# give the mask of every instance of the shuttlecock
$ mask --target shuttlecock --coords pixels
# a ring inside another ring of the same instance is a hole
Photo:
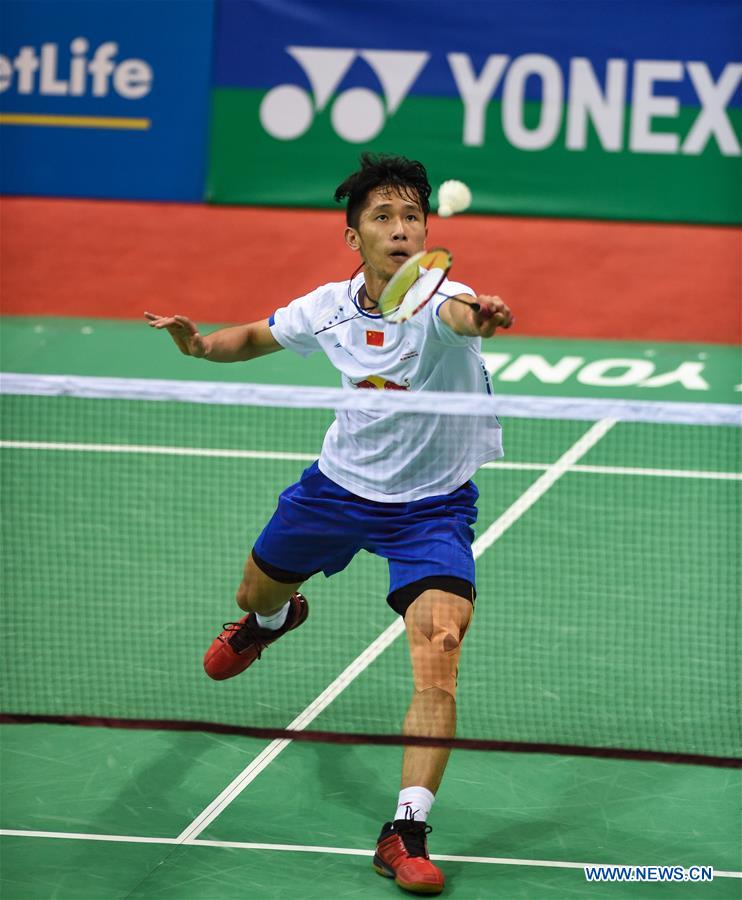
[[[462,212],[468,208],[472,200],[472,195],[468,186],[460,180],[447,180],[440,185],[438,192],[438,215],[442,217],[448,217],[456,213]]]

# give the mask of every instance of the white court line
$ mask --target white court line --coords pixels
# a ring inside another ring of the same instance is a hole
[[[312,845],[272,844],[251,842],[223,841],[197,839],[181,842],[173,838],[157,838],[133,836],[16,830],[12,829],[0,829],[0,835],[33,838],[48,838],[110,842],[143,843],[169,845],[184,843],[188,846],[251,850],[263,850],[279,852],[292,852],[315,853],[369,857],[375,855],[373,850]],[[482,857],[436,854],[431,854],[431,860],[482,864],[577,869],[582,869],[586,866],[617,866],[622,864],[511,858],[499,857]],[[714,869],[714,877],[742,878],[742,871],[723,871]]]
[[[33,838],[46,838],[131,843],[168,844],[178,844],[177,838],[151,837],[86,833],[74,833],[51,831],[46,831],[11,829],[0,829],[0,836],[9,836]]]
[[[742,480],[742,473],[705,470],[687,470],[661,469],[634,467],[602,466],[586,465],[576,465],[571,468],[570,472],[616,475],[626,475],[656,477],[666,477],[692,479],[723,480]]]
[[[560,478],[606,434],[616,423],[616,419],[604,419],[597,422],[523,493],[492,525],[476,539],[472,547],[475,559],[487,549],[539,499]]]
[[[357,657],[346,668],[334,681],[287,726],[287,730],[302,731],[366,668],[404,631],[403,619],[398,618]],[[181,843],[189,841],[203,831],[232,801],[238,795],[291,743],[291,739],[277,739],[272,742],[186,827],[176,840]]]
[[[9,449],[78,452],[147,454],[186,457],[253,459],[310,462],[316,460],[316,454],[309,454],[269,450],[263,451],[232,449],[149,445],[0,440],[0,448]],[[683,470],[636,467],[583,465],[572,465],[569,471],[578,473],[716,480],[742,480],[742,473],[701,470]],[[547,471],[554,464],[535,462],[514,462],[503,460],[484,464],[481,468],[523,471]]]
[[[314,461],[318,455],[275,451],[255,451],[234,449],[204,448],[194,448],[173,446],[60,442],[22,441],[2,440],[0,444],[0,448],[11,449],[111,453],[124,453],[178,456],[281,460]]]
[[[663,477],[714,480],[729,480],[733,481],[742,480],[742,473],[707,470],[693,470],[661,469],[642,467],[608,466],[575,464],[569,468],[571,473],[642,476],[647,477]],[[544,471],[548,469],[550,464],[538,463],[523,463],[503,461],[484,463],[480,468],[489,469],[503,469],[529,471]]]
[[[521,516],[580,458],[600,440],[615,423],[614,419],[605,419],[596,423],[478,538],[471,547],[475,561],[490,546]],[[180,834],[178,840],[184,842],[194,840],[291,742],[289,738],[274,741],[257,756]],[[404,621],[399,617],[355,660],[344,671],[339,677],[288,726],[286,730],[302,730],[383,651],[404,631]]]

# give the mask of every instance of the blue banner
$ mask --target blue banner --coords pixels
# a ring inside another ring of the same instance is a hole
[[[2,141],[0,191],[14,194],[161,200],[202,200],[204,192],[214,10],[213,0],[94,0],[29,0],[3,3],[0,43],[0,137]]]
[[[216,40],[208,197],[219,202],[331,206],[336,179],[353,168],[360,150],[401,153],[424,161],[434,181],[457,178],[468,182],[473,192],[473,212],[737,224],[742,218],[739,184],[742,141],[742,4],[737,0],[465,0],[448,5],[421,0],[220,0]]]
[[[429,56],[410,90],[410,95],[459,98],[460,91],[448,58],[450,54],[467,55],[472,71],[480,75],[490,56],[505,55],[511,60],[534,54],[545,55],[563,72],[568,86],[573,59],[587,59],[600,77],[611,59],[628,61],[624,99],[629,104],[634,91],[634,61],[703,61],[716,81],[729,61],[739,61],[742,54],[742,5],[736,0],[551,0],[459,0],[451,6],[429,0],[353,0],[290,0],[279,5],[273,0],[219,0],[214,79],[215,87],[269,88],[278,82],[305,75],[286,49],[291,45],[316,48],[373,48],[403,51],[424,51]],[[676,97],[681,105],[697,106],[699,97],[691,79],[685,74],[669,83],[657,83],[655,94]],[[344,81],[359,87],[377,89],[379,82],[374,72],[359,60],[344,73]],[[542,100],[542,82],[535,76],[525,81],[525,100]],[[727,105],[742,107],[742,91],[735,89]],[[504,84],[503,78],[488,99],[500,98]]]

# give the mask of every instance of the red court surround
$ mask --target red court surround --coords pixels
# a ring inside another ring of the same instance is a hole
[[[160,313],[183,313],[201,322],[237,322],[259,318],[321,283],[348,278],[358,258],[344,246],[342,212],[150,203],[2,198],[2,313],[16,315],[55,315],[137,318],[145,308]],[[470,283],[478,292],[499,294],[515,309],[517,335],[734,343],[741,339],[742,232],[735,228],[464,215],[443,221],[431,215],[429,246],[447,245],[454,253],[452,277]]]

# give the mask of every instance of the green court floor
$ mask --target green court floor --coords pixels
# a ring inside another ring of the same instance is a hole
[[[5,712],[207,721],[283,729],[397,618],[384,602],[388,586],[385,560],[362,551],[345,571],[329,580],[318,574],[306,584],[312,623],[270,651],[292,688],[276,689],[276,670],[267,664],[251,672],[249,696],[239,679],[218,685],[204,678],[199,661],[216,628],[237,614],[232,599],[248,550],[273,511],[277,496],[317,454],[331,413],[321,409],[300,410],[145,401],[3,396],[4,583],[8,598],[1,621],[7,677],[2,693]],[[616,423],[523,515],[517,504],[592,426],[582,421],[514,419],[506,422],[507,459],[480,470],[476,552],[479,601],[460,674],[459,736],[727,756],[740,753],[735,622],[739,576],[735,542],[741,480],[733,471],[737,428]],[[405,640],[396,640],[315,719],[318,730],[397,733],[408,701],[409,669]],[[37,637],[27,626],[27,610],[44,610],[52,593],[55,651],[27,666]],[[118,637],[103,647],[83,639],[103,627]],[[486,536],[514,509],[512,525],[493,542]],[[209,455],[244,450],[261,454],[256,458]]]
[[[400,750],[391,748],[339,747],[293,743],[266,767],[191,844],[164,843],[178,837],[221,790],[266,748],[263,742],[201,734],[170,734],[38,725],[5,727],[1,730],[5,789],[1,827],[26,831],[26,836],[3,836],[4,898],[190,898],[396,897],[400,890],[372,872],[369,855],[383,819],[393,813]],[[707,884],[587,884],[582,869],[562,867],[570,863],[712,865],[724,872],[739,866],[739,773],[704,767],[549,756],[455,751],[434,809],[431,853],[460,858],[440,862],[449,880],[446,896],[466,898],[627,897],[739,897],[739,879],[719,876]],[[40,832],[68,832],[75,838],[31,836]],[[93,840],[93,836],[117,836],[117,840]]]
[[[385,562],[364,552],[332,580],[319,575],[306,584],[312,612],[306,626],[277,645],[245,676],[217,685],[203,676],[200,657],[220,624],[237,614],[232,598],[245,556],[284,488],[316,454],[330,414],[134,401],[2,396],[3,523],[2,708],[11,712],[210,721],[283,727],[302,711],[396,619],[384,602],[387,587]],[[459,735],[739,757],[738,698],[739,489],[737,428],[619,423],[611,427],[527,509],[518,505],[592,426],[588,421],[505,420],[507,458],[479,472],[477,608],[461,665]],[[369,858],[380,826],[395,810],[401,752],[400,748],[269,742],[218,734],[42,725],[7,725],[0,728],[2,898],[305,898],[401,896],[398,888],[372,871]],[[742,873],[739,769],[528,753],[490,753],[455,750],[433,811],[430,847],[448,876],[447,896],[464,898],[623,897],[740,897]],[[398,731],[411,688],[404,637],[391,642],[314,720],[311,728],[332,730]],[[716,878],[705,884],[587,884],[583,864],[714,866]],[[261,454],[254,459],[228,455],[247,448]]]

